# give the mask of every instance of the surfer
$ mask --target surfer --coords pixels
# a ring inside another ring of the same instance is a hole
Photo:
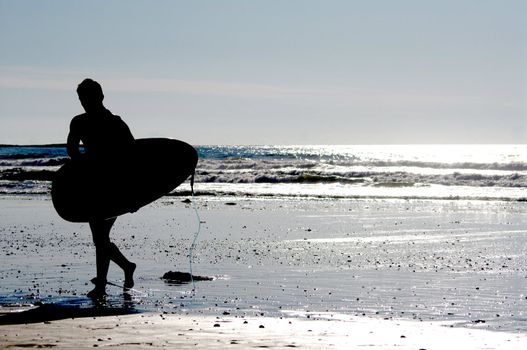
[[[77,92],[80,102],[86,113],[74,117],[71,122],[67,142],[67,153],[73,159],[80,157],[87,157],[91,164],[111,163],[122,157],[133,144],[135,140],[126,123],[118,116],[112,114],[103,104],[104,97],[101,85],[92,79],[85,79],[78,85]],[[92,298],[100,298],[106,294],[105,288],[110,261],[115,262],[124,272],[125,279],[124,288],[128,289],[134,287],[133,275],[137,265],[127,259],[110,239],[110,231],[117,218],[91,220],[89,224],[96,250],[96,267],[97,277],[92,280],[96,287],[87,294]],[[84,155],[79,151],[80,141],[84,148]]]

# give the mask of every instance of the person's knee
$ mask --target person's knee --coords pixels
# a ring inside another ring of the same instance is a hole
[[[94,236],[93,239],[94,244],[97,249],[105,249],[103,250],[111,249],[111,245],[114,244],[106,237],[102,237]]]
[[[111,251],[119,251],[118,247],[112,242],[110,241],[109,240],[108,247]]]

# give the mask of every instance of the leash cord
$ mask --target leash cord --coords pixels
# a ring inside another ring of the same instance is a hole
[[[193,259],[193,252],[196,245],[197,240],[201,230],[201,221],[200,216],[195,204],[195,196],[193,187],[194,183],[194,174],[192,174],[191,181],[192,204],[192,207],[196,215],[196,217],[198,224],[196,232],[194,234],[194,238],[189,248],[189,268],[191,281],[193,289],[191,290],[195,293],[196,287],[195,289],[195,284],[192,267]]]

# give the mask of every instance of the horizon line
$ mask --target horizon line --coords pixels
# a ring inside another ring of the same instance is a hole
[[[469,145],[476,146],[490,146],[494,145],[507,146],[527,146],[527,143],[454,143],[396,143],[374,144],[361,143],[353,144],[323,144],[325,143],[317,144],[194,144],[194,146],[201,147],[215,147],[219,146],[224,147],[255,147],[280,146],[291,147],[314,146],[337,146],[335,147],[344,146],[465,146]],[[41,143],[37,144],[0,144],[0,147],[50,147],[55,148],[62,147],[66,147],[68,143]]]

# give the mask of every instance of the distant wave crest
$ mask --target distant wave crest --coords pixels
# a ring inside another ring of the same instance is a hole
[[[440,175],[435,174],[431,175],[416,174],[405,172],[377,172],[373,171],[359,172],[353,172],[321,173],[297,170],[283,171],[263,171],[227,172],[220,170],[213,172],[198,169],[196,176],[196,182],[213,183],[333,183],[364,184],[393,186],[399,184],[409,185],[420,184],[436,184],[452,186],[474,186],[527,187],[527,175],[514,174],[500,175],[462,174],[454,172],[450,174]]]

